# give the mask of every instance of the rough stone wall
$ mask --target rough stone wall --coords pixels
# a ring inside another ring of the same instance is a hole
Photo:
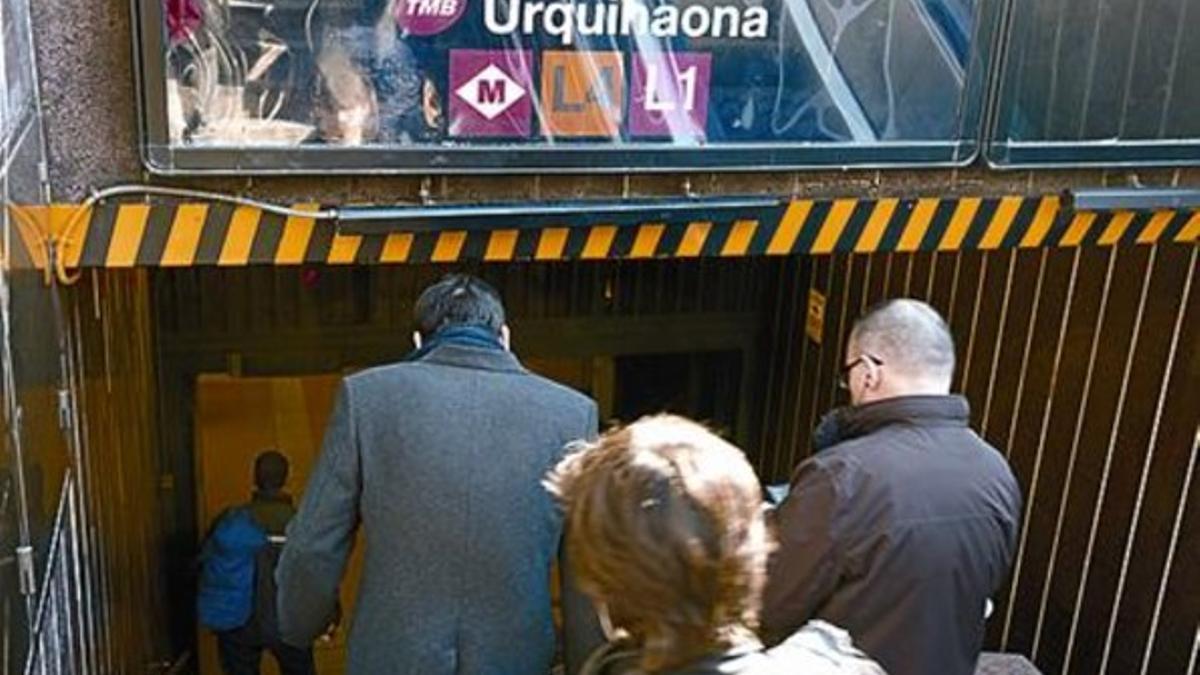
[[[118,183],[142,181],[224,191],[287,202],[401,202],[419,199],[423,178],[418,176],[272,177],[166,178],[150,176],[139,161],[131,8],[129,0],[35,0],[33,18],[38,49],[54,195],[58,201],[79,200],[94,189]],[[995,194],[1059,190],[1069,186],[1126,185],[1132,180],[1129,171],[1040,171],[996,172],[976,165],[967,169],[729,173],[701,172],[665,175],[434,176],[429,185],[432,198],[450,201],[535,198],[604,197],[627,195],[666,195],[683,193],[687,184],[698,194],[769,193],[826,196],[832,195]],[[1137,180],[1146,185],[1200,185],[1200,169],[1172,170],[1137,170]]]

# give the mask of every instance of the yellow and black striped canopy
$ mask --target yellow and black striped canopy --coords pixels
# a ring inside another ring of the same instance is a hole
[[[335,221],[280,216],[251,207],[201,203],[139,203],[101,204],[80,217],[76,205],[57,205],[50,208],[51,229],[61,234],[60,251],[67,268],[157,266],[239,266],[252,265],[449,263],[470,260],[501,261],[683,258],[934,250],[953,251],[1025,247],[1148,244],[1170,241],[1195,243],[1200,237],[1200,210],[1077,212],[1066,207],[1059,195],[989,197],[844,199],[780,199],[777,204],[710,221],[691,217],[665,222],[627,213],[620,222],[597,221],[582,210],[577,221],[523,226],[518,217],[486,228],[394,231],[383,234],[346,234]],[[74,214],[76,222],[64,233],[61,228]]]

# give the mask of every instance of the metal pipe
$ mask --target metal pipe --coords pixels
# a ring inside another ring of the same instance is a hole
[[[1190,188],[1086,188],[1069,190],[1068,195],[1069,202],[1074,210],[1085,211],[1109,211],[1113,210],[1144,211],[1195,208],[1200,208],[1200,189]]]
[[[12,459],[11,474],[16,491],[17,539],[15,550],[19,587],[19,592],[24,596],[27,621],[32,625],[36,606],[36,579],[30,520],[25,451],[23,439],[22,409],[18,403],[18,391],[14,372],[15,360],[12,353],[11,322],[11,294],[7,276],[0,272],[0,371],[4,371],[0,379],[0,389],[6,399],[3,414],[9,436],[9,446]]]
[[[47,654],[43,640],[53,639],[59,635],[57,620],[57,609],[54,603],[55,583],[66,571],[62,569],[61,557],[65,537],[73,537],[75,533],[66,531],[70,526],[66,519],[70,506],[71,491],[75,489],[74,478],[69,467],[64,474],[63,482],[47,555],[44,575],[47,582],[43,587],[37,590],[37,594],[29,620],[29,649],[26,659],[26,673],[32,672],[35,665],[45,670],[48,658],[57,657],[57,654]],[[48,626],[56,629],[50,633],[45,632]]]
[[[732,212],[744,215],[748,210],[781,207],[784,199],[777,196],[737,196],[733,197],[689,197],[562,201],[558,202],[500,202],[480,204],[440,204],[409,206],[344,206],[337,209],[338,230],[343,234],[374,235],[400,231],[407,232],[433,231],[445,228],[452,221],[454,229],[536,228],[551,223],[565,227],[589,226],[596,224],[618,224],[622,218],[636,217],[639,223],[690,218],[698,220],[715,220],[723,213]]]

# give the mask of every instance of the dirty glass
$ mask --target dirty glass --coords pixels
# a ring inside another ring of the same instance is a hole
[[[166,171],[262,169],[453,170],[516,168],[645,168],[740,167],[963,162],[973,156],[978,126],[978,95],[989,58],[984,48],[994,22],[992,3],[984,0],[141,0],[145,157],[151,168]]]
[[[1200,79],[1196,72],[1200,62],[1200,0],[1107,0],[1103,3],[1074,0],[1014,0],[996,124],[988,150],[989,160],[1000,165],[1068,164],[1200,163]]]
[[[9,0],[0,11],[0,28],[3,32],[4,53],[0,55],[0,69],[4,72],[6,85],[5,102],[0,108],[0,134],[6,149],[16,142],[15,135],[26,129],[34,112],[33,50],[30,37],[29,8],[25,1],[16,2]]]

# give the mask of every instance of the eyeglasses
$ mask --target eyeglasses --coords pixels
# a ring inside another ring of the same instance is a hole
[[[849,390],[849,376],[853,369],[864,363],[870,363],[877,367],[883,365],[883,361],[871,355],[863,354],[849,363],[842,366],[841,372],[839,377],[838,386],[844,390]]]

